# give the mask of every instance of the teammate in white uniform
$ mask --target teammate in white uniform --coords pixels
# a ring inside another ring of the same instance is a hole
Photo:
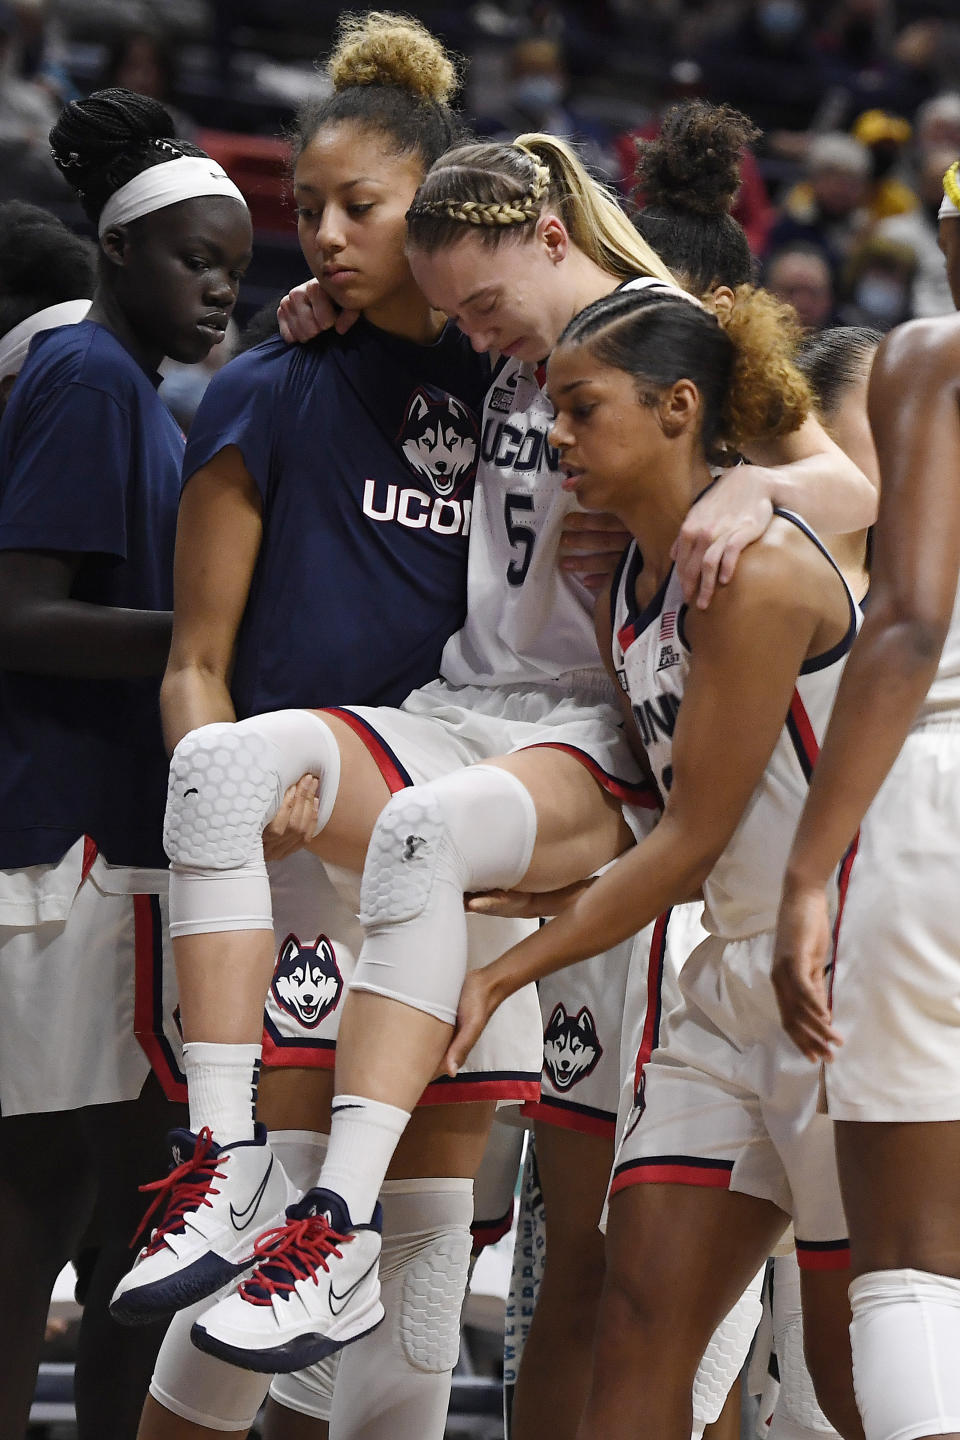
[[[471,813],[468,828],[484,850],[445,894],[516,883],[547,888],[613,855],[629,841],[630,831],[606,791],[629,801],[638,775],[617,730],[611,705],[598,715],[596,701],[603,689],[586,648],[589,626],[580,623],[589,668],[573,670],[568,657],[553,668],[563,685],[436,687],[416,693],[400,712],[355,713],[361,724],[374,725],[411,770],[452,769],[468,761],[523,746],[523,755],[459,774],[450,797],[458,814]],[[421,264],[430,299],[455,313],[478,350],[499,342],[520,361],[547,351],[563,322],[585,302],[617,287],[640,242],[618,211],[603,210],[597,192],[559,142],[540,137],[521,147],[475,147],[434,168],[414,209],[412,266]],[[388,1159],[414,1102],[444,1048],[462,976],[455,941],[462,926],[459,897],[450,918],[452,963],[443,979],[446,997],[421,1010],[383,978],[358,977],[347,1000],[338,1047],[354,1026],[365,1038],[343,1078],[338,1074],[330,1166],[337,1172],[361,1128],[368,1175],[353,1204],[369,1215]],[[255,881],[253,848],[271,799],[255,812],[225,792],[219,801],[240,827],[241,857],[224,835],[199,834],[192,796],[224,786],[210,768],[225,734],[197,734],[179,748],[173,764],[168,838],[191,900],[176,922],[186,943],[211,963],[210,932],[227,932],[222,963],[255,945],[237,926],[269,924],[268,901]],[[340,716],[325,721],[289,714],[236,727],[249,764],[267,765],[266,797],[277,794],[276,733],[290,777],[315,767],[324,773],[322,815],[330,816],[316,846],[350,865],[362,860],[374,817],[355,781],[356,738]],[[466,217],[478,215],[476,203],[456,194],[431,200],[433,176],[440,186],[465,175],[467,185],[506,190],[507,201],[482,202],[489,222],[518,226],[513,243],[490,249]],[[837,453],[815,425],[786,456],[798,458],[788,475],[761,474],[765,483],[825,482]],[[224,1354],[249,1350],[244,1362],[290,1366],[312,1352],[302,1335],[260,1348],[213,1335],[205,1317],[194,1336]],[[521,400],[536,411],[530,424],[517,423],[521,441],[541,449],[546,423],[529,361]],[[402,852],[416,858],[425,837],[398,816],[394,800],[378,830],[400,823],[404,831]],[[243,880],[232,901],[242,909],[228,917],[208,876]],[[485,416],[487,423],[512,401],[495,379]],[[470,274],[486,297],[478,317],[463,282]],[[516,478],[531,484],[519,450],[505,456]],[[255,1313],[260,1292],[248,1288],[237,1302]],[[345,752],[350,756],[350,785],[337,787]],[[535,823],[540,874],[528,867]],[[422,200],[426,231],[443,247],[434,251],[416,218]],[[570,503],[553,471],[554,504]],[[858,471],[854,509],[864,518]],[[377,1308],[373,1300],[362,1323],[376,1323]],[[368,1065],[382,1071],[373,1083],[362,1073]],[[531,503],[531,527],[545,518]],[[437,297],[449,285],[462,299]],[[316,1344],[321,1350],[335,1338],[324,1333]],[[375,1010],[387,1027],[378,1037]],[[482,673],[502,674],[497,661]],[[341,1210],[333,1224],[347,1223]]]
[[[882,490],[868,618],[843,681],[821,760],[789,861],[778,931],[775,982],[786,1029],[808,1059],[824,1062],[827,1108],[836,1121],[837,1151],[852,1245],[852,1334],[857,1396],[868,1440],[909,1440],[960,1433],[960,1270],[956,1241],[960,1194],[960,1115],[957,852],[960,829],[960,598],[960,320],[952,317],[912,322],[893,332],[879,350],[870,380],[869,411],[880,463]],[[956,165],[947,172],[940,226],[954,300],[960,305],[960,190]],[[828,996],[829,928],[824,882],[845,852],[847,885]]]
[[[669,1016],[640,1084],[639,1101],[614,1169],[607,1246],[608,1282],[602,1306],[593,1386],[581,1434],[615,1440],[643,1428],[666,1438],[688,1434],[691,1378],[709,1333],[794,1214],[803,1257],[808,1356],[821,1401],[843,1435],[860,1435],[845,1354],[845,1236],[828,1124],[816,1114],[816,1083],[781,1040],[767,969],[782,867],[843,660],[857,627],[857,605],[831,559],[796,517],[785,515],[742,560],[735,580],[705,613],[687,606],[669,555],[684,512],[709,477],[706,460],[720,435],[736,441],[738,429],[795,425],[807,402],[803,386],[784,358],[791,337],[770,297],[746,294],[720,326],[705,310],[665,297],[611,297],[576,319],[550,363],[550,389],[559,414],[552,433],[583,503],[612,508],[637,536],[620,573],[608,633],[631,715],[665,800],[665,814],[649,838],[572,901],[557,920],[466,983],[461,1002],[461,1033],[448,1058],[450,1067],[499,999],[524,979],[580,959],[599,937],[609,943],[702,884],[709,935],[681,972],[682,1006]]]

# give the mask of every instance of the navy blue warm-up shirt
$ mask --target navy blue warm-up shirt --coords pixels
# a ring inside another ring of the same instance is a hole
[[[344,337],[329,335],[302,347],[271,339],[229,363],[209,386],[190,433],[184,465],[185,481],[227,446],[237,446],[263,500],[264,535],[240,634],[231,690],[239,717],[290,706],[400,703],[411,690],[437,676],[443,644],[464,619],[466,558],[478,445],[478,418],[490,367],[450,325],[433,345],[422,346],[387,334],[360,319]]]
[[[69,553],[80,561],[70,598],[107,606],[166,611],[172,609],[172,567],[183,435],[156,392],[159,376],[149,376],[111,333],[97,323],[86,321],[44,332],[35,339],[0,425],[0,550]],[[159,680],[87,680],[0,671],[0,868],[13,869],[58,860],[82,834],[90,835],[111,864],[165,866],[161,840],[167,769],[158,710]]]

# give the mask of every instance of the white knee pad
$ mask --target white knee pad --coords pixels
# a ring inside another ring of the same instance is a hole
[[[853,1281],[849,1291],[853,1315],[851,1329],[855,1391],[867,1440],[915,1440],[919,1437],[960,1432],[960,1280],[911,1269],[869,1272]]]
[[[761,1270],[713,1334],[700,1363],[693,1385],[693,1409],[695,1430],[699,1430],[716,1421],[721,1413],[730,1390],[743,1368],[762,1313],[761,1294],[764,1271]]]
[[[244,1431],[251,1426],[266,1396],[271,1377],[238,1368],[196,1349],[189,1338],[193,1321],[233,1287],[230,1283],[220,1293],[174,1315],[159,1351],[149,1389],[152,1396],[171,1413],[210,1430],[225,1432]],[[273,1131],[270,1136],[273,1152],[297,1188],[307,1189],[316,1181],[328,1137],[311,1132]],[[331,1377],[328,1394],[332,1397],[333,1382]]]
[[[343,1350],[331,1421],[331,1438],[337,1440],[442,1440],[453,1368],[459,1348],[460,1318],[470,1251],[471,1181],[455,1179],[388,1181],[380,1195],[384,1211],[384,1239],[380,1273],[386,1320],[367,1337]]]
[[[172,936],[272,927],[272,910],[262,847],[262,831],[277,812],[286,789],[307,772],[320,776],[318,832],[328,820],[337,796],[340,771],[339,747],[327,724],[306,710],[287,710],[250,718],[235,724],[214,723],[188,733],[176,747],[171,761],[164,829],[164,846],[171,863],[170,904]]]
[[[795,1440],[799,1436],[834,1436],[836,1432],[820,1407],[804,1355],[800,1281],[800,1273],[795,1253],[775,1259],[772,1303],[773,1337],[780,1378],[780,1390],[769,1434],[777,1440]]]
[[[536,836],[536,810],[527,788],[509,772],[482,764],[397,793],[379,815],[368,848],[361,889],[361,920],[368,932],[350,988],[372,991],[400,1000],[452,1025],[466,969],[467,945],[463,892],[513,887],[528,870]]]

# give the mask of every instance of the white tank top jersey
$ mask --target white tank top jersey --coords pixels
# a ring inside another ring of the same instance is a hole
[[[563,490],[558,452],[547,442],[555,412],[543,389],[546,368],[508,358],[496,374],[484,404],[481,447],[468,553],[467,617],[463,628],[448,640],[442,656],[441,675],[449,684],[491,687],[518,684],[577,684],[577,672],[601,670],[593,620],[595,596],[575,577],[559,569],[559,543],[566,516],[581,508],[572,493]],[[673,290],[656,278],[641,277],[621,288]]]
[[[807,661],[798,677],[790,709],[773,754],[736,830],[704,885],[704,927],[725,940],[744,938],[774,928],[786,863],[814,764],[830,716],[844,662],[859,627],[861,612],[844,580],[851,620],[843,639],[828,652]],[[627,695],[655,778],[665,798],[671,786],[673,736],[691,659],[684,628],[687,607],[676,571],[672,568],[656,596],[641,613],[634,597],[643,559],[634,541],[624,556],[612,592],[613,656],[618,678]],[[779,509],[777,514],[797,525],[828,558],[826,550],[800,517]]]
[[[918,713],[916,724],[930,718],[943,718],[960,714],[960,588],[958,588],[948,631],[934,680]]]

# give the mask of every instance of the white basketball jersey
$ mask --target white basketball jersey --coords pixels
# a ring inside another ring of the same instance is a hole
[[[960,713],[960,589],[958,589],[948,632],[940,658],[935,678],[919,711],[918,720],[926,718]]]
[[[563,490],[559,456],[547,439],[554,418],[553,409],[543,390],[544,369],[510,358],[498,372],[484,403],[481,449],[469,542],[467,618],[463,628],[449,639],[442,656],[441,676],[451,684],[491,686],[576,680],[577,672],[601,670],[593,622],[594,595],[575,577],[559,569],[559,542],[567,515],[581,508],[572,493]],[[643,277],[621,288],[673,288],[654,278]]]
[[[830,715],[843,665],[861,620],[859,610],[847,586],[851,621],[842,641],[830,651],[806,663],[798,678],[788,715],[774,751],[735,832],[704,885],[704,926],[711,932],[725,939],[742,938],[774,928],[786,863],[812,771]],[[674,568],[652,601],[641,613],[635,601],[635,585],[643,563],[635,542],[624,557],[613,592],[613,657],[620,682],[628,697],[654,776],[665,798],[672,784],[672,740],[689,670],[690,653],[683,630],[687,606]],[[826,556],[826,552],[804,522],[790,512],[776,511],[804,531]]]
[[[592,619],[594,597],[577,579],[558,569],[559,541],[566,515],[579,507],[572,493],[563,491],[558,454],[547,440],[554,412],[542,388],[543,370],[511,359],[498,374],[484,403],[481,449],[469,543],[467,617],[463,628],[446,642],[440,673],[449,683],[491,686],[559,681],[571,673],[601,667]]]

